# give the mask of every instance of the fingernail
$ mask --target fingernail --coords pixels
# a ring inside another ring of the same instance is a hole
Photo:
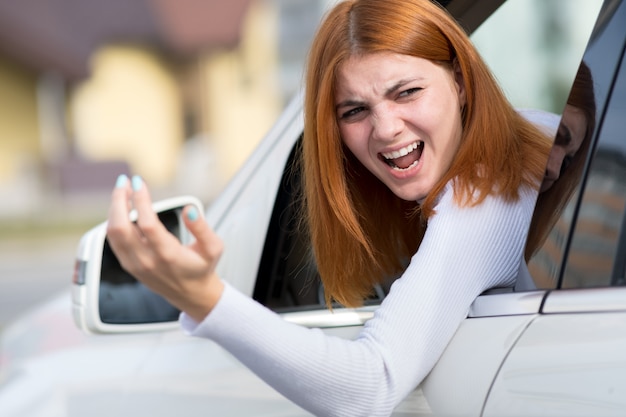
[[[118,188],[122,188],[126,186],[128,179],[128,177],[124,174],[120,174],[122,175],[119,175],[116,181],[115,187]]]
[[[141,189],[142,185],[142,179],[140,176],[136,175],[135,174],[132,178],[132,188],[134,191],[138,191]]]
[[[198,216],[198,212],[196,208],[195,207],[191,207],[187,212],[187,217],[190,221],[194,221],[197,220]]]

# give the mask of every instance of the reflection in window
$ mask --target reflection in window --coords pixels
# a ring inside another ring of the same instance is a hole
[[[600,127],[598,141],[589,169],[579,209],[574,220],[573,205],[565,209],[562,215],[556,223],[554,231],[549,234],[542,248],[529,263],[529,269],[538,286],[549,287],[549,282],[558,278],[560,264],[565,250],[564,246],[570,222],[576,221],[567,255],[567,260],[562,276],[561,288],[585,288],[625,284],[626,266],[626,231],[624,225],[626,206],[626,145],[624,123],[624,116],[626,112],[626,65],[622,64],[605,114]],[[595,81],[595,86],[604,88],[603,82],[610,84],[610,80]]]
[[[622,245],[626,234],[623,224],[626,201],[626,145],[624,123],[624,116],[626,112],[626,66],[623,61],[621,66],[602,125],[597,147],[590,169],[588,178],[563,277],[563,288],[593,287],[624,284],[624,253],[619,253],[618,248]]]
[[[570,203],[565,209],[562,214],[553,227],[541,249],[531,260],[529,264],[529,271],[534,280],[536,288],[555,288],[557,285],[558,276],[560,265],[565,249],[565,244],[568,232],[572,221],[573,205]]]
[[[530,259],[528,268],[537,288],[557,288],[560,268],[566,249],[567,239],[571,225],[575,219],[575,204],[578,199],[580,181],[585,165],[596,123],[596,107],[593,77],[587,65],[583,62],[580,66],[565,107],[550,155],[549,155],[544,178],[531,224],[527,243],[526,260]]]
[[[620,237],[620,228],[626,203],[626,158],[624,154],[601,147],[595,155],[589,176],[569,253],[563,281],[563,288],[576,288],[606,286],[612,284],[614,261],[617,257],[617,249]],[[612,115],[617,116],[613,111]]]

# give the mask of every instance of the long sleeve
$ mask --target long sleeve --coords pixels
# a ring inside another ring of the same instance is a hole
[[[425,378],[439,358],[478,295],[486,289],[513,284],[519,269],[528,227],[534,206],[536,191],[521,189],[519,202],[507,202],[497,197],[490,197],[475,207],[458,207],[453,201],[453,190],[448,185],[436,207],[437,212],[430,220],[423,242],[404,273],[392,286],[389,294],[354,341],[330,336],[317,329],[308,329],[284,321],[277,315],[228,285],[217,306],[203,322],[197,325],[183,314],[181,320],[183,328],[195,336],[210,338],[222,346],[263,379],[288,398],[316,415],[335,416],[385,416],[390,414],[398,403]]]

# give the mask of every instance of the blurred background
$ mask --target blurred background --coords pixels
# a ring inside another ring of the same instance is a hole
[[[119,173],[142,175],[156,199],[191,193],[208,205],[252,151],[302,84],[302,67],[310,40],[328,1],[322,0],[23,0],[19,2],[2,0],[0,4],[0,326],[54,291],[68,286],[72,275],[74,251],[83,232],[105,219],[110,193]]]
[[[192,193],[208,206],[264,135],[302,84],[302,70],[309,44],[323,12],[334,0],[24,0],[0,0],[0,328],[35,304],[58,291],[68,288],[72,276],[74,251],[83,232],[106,218],[110,192],[119,173],[142,175],[156,199]],[[571,59],[581,59],[590,26],[588,15],[595,16],[599,1],[573,0],[509,0],[501,13],[514,13],[520,35],[536,37],[536,50],[520,51],[494,37],[490,29],[480,30],[473,38],[508,93],[515,106],[541,108],[559,113],[574,75],[558,67],[572,69]],[[533,8],[554,9],[544,23],[532,19]],[[578,53],[559,56],[563,43],[576,45]],[[523,62],[533,59],[541,75],[525,69]],[[529,89],[528,85],[542,82],[544,87]],[[544,68],[536,64],[537,59],[545,61]],[[564,14],[563,1],[569,2]]]

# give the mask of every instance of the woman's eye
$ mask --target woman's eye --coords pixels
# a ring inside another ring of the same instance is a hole
[[[568,169],[571,164],[573,160],[573,156],[567,155],[563,160],[561,167],[560,174],[561,175]]]
[[[422,89],[418,87],[414,87],[416,88],[411,88],[400,92],[399,96],[400,98],[410,96],[416,93]]]
[[[355,107],[357,108],[353,108],[341,114],[341,119],[349,119],[357,115],[365,109],[364,107]]]

